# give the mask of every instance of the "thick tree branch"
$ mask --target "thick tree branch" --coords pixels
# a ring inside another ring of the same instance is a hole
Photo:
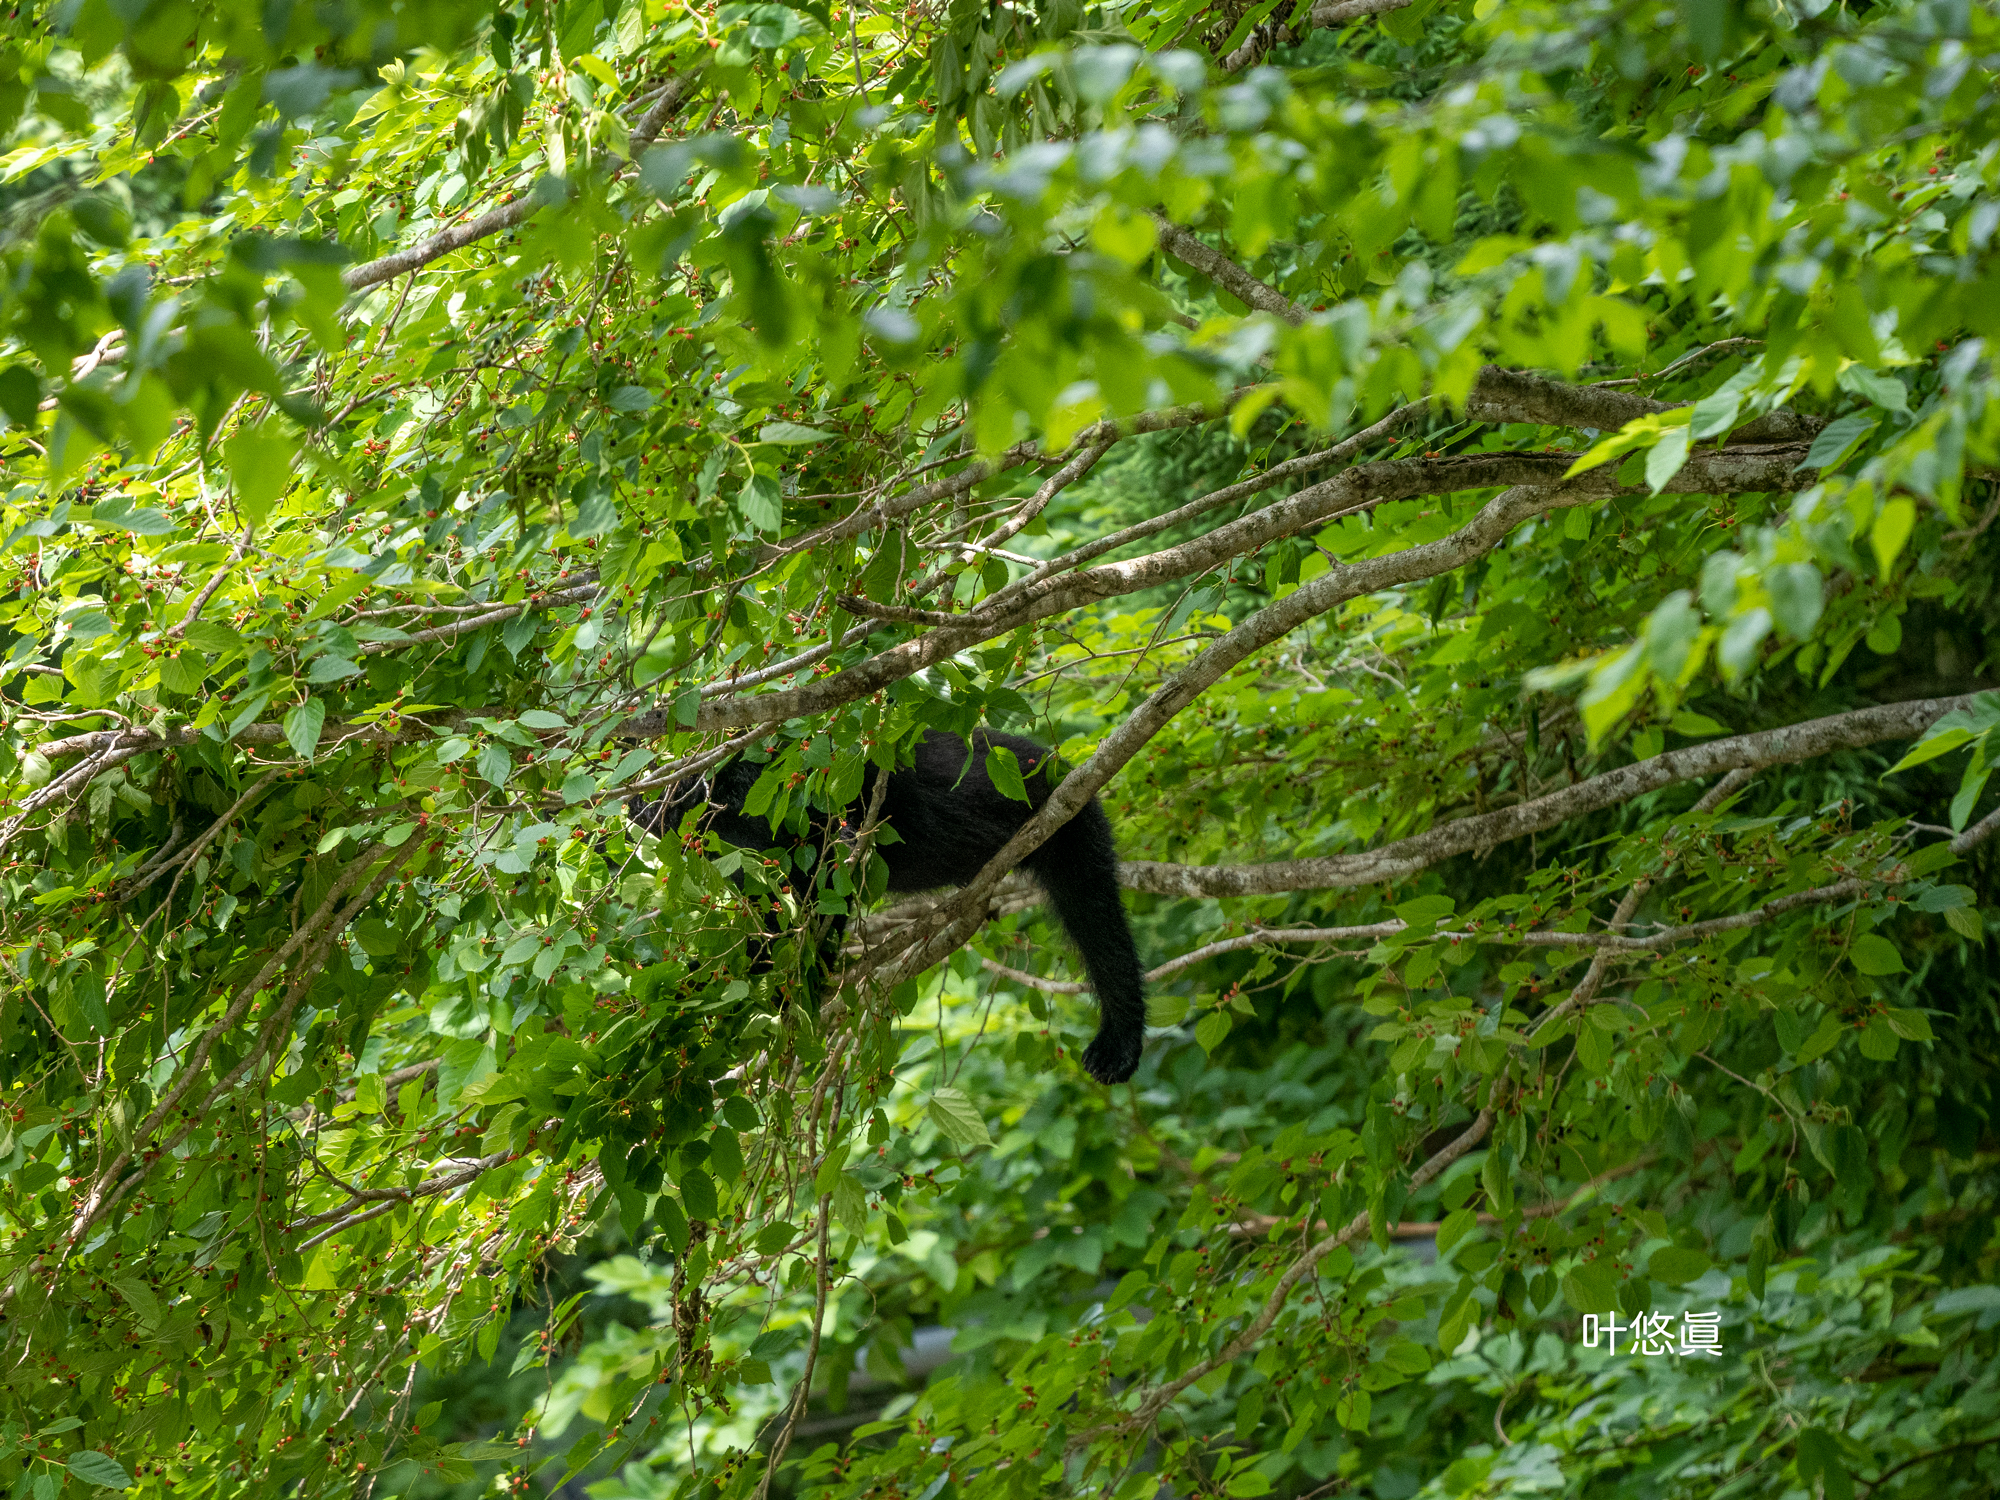
[[[1304,36],[1308,25],[1290,26],[1274,18],[1254,27],[1239,46],[1218,61],[1223,72],[1235,73],[1258,62],[1281,40],[1296,45]],[[1333,28],[1372,16],[1406,8],[1413,0],[1321,0],[1306,17],[1310,27]]]
[[[1295,326],[1302,324],[1311,310],[1296,303],[1185,228],[1156,213],[1155,218],[1160,246],[1176,258],[1197,270],[1249,307],[1272,314]]]
[[[1572,385],[1529,372],[1490,365],[1483,367],[1464,407],[1464,416],[1487,423],[1522,423],[1609,432],[1641,417],[1678,409],[1687,403],[1664,402],[1610,387]],[[1730,446],[1808,442],[1825,424],[1825,419],[1779,409],[1747,423],[1730,433]]]
[[[632,130],[629,142],[630,159],[636,161],[654,143],[665,126],[692,95],[705,73],[706,63],[698,60],[668,83],[658,99]]]
[[[1571,818],[1608,808],[1675,784],[1728,771],[1802,762],[1835,751],[1917,736],[1949,712],[1971,703],[1973,695],[1883,705],[1667,752],[1584,780],[1551,794],[1492,813],[1459,819],[1366,852],[1251,865],[1185,866],[1134,861],[1123,865],[1120,876],[1128,887],[1164,895],[1206,898],[1271,894],[1297,890],[1352,888],[1404,879],[1441,860],[1555,827]],[[1589,935],[1564,935],[1589,946]]]
[[[1320,0],[1309,14],[1314,27],[1331,28],[1347,24],[1353,21],[1406,8],[1412,0]]]

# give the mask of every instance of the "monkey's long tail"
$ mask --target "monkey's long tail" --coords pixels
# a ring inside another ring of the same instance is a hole
[[[1135,1073],[1143,1051],[1146,1016],[1142,970],[1119,893],[1116,852],[1109,821],[1095,799],[1023,863],[1041,885],[1068,935],[1077,947],[1100,1008],[1100,1029],[1081,1060],[1087,1073],[1106,1084],[1125,1081]]]

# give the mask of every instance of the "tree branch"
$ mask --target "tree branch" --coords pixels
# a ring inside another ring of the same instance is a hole
[[[336,881],[318,908],[234,995],[221,1017],[201,1035],[175,1083],[133,1133],[133,1147],[120,1151],[96,1178],[76,1214],[66,1241],[76,1245],[94,1221],[146,1173],[158,1153],[150,1153],[134,1178],[119,1186],[116,1196],[106,1196],[126,1167],[134,1162],[138,1142],[152,1136],[187,1097],[201,1074],[212,1049],[223,1034],[238,1024],[257,994],[267,986],[286,962],[333,920],[348,890],[386,853],[390,856],[379,876],[365,888],[363,906],[415,847],[393,852],[378,842],[356,859]],[[240,1072],[258,1053],[255,1048],[237,1067]]]
[[[1272,314],[1295,326],[1301,325],[1311,310],[1296,303],[1188,230],[1156,212],[1154,216],[1160,245],[1176,258],[1197,270],[1249,307]]]
[[[1522,1218],[1528,1220],[1560,1216],[1605,1185],[1643,1169],[1658,1158],[1650,1152],[1590,1178],[1561,1199],[1528,1206],[1521,1210]],[[1264,1214],[1248,1214],[1236,1220],[1228,1230],[1232,1236],[1266,1233],[1286,1220],[1279,1216]],[[1400,1221],[1390,1229],[1391,1237],[1411,1239],[1435,1236],[1442,1227],[1442,1221]],[[1506,1222],[1504,1216],[1481,1211],[1475,1221],[1483,1228],[1499,1227]],[[1315,1228],[1324,1227],[1324,1220],[1316,1222]]]
[[[1317,943],[1371,939],[1395,935],[1407,927],[1400,918],[1371,924],[1330,928],[1284,929],[1258,929],[1244,935],[1208,943],[1161,963],[1143,976],[1146,982],[1155,984],[1207,959],[1240,950],[1283,943]],[[1009,967],[982,955],[981,963],[988,971],[1047,993],[1074,994],[1086,992],[1090,987],[1078,982],[1052,980]]]
[[[765,565],[802,551],[876,530],[930,502],[965,493],[985,480],[1043,455],[1038,442],[1031,440],[1014,445],[992,460],[975,460],[955,474],[864,506],[837,520],[762,548],[758,562]],[[1140,413],[1130,418],[1102,420],[1079,432],[1063,452],[1071,453],[1109,440],[1200,424],[1226,415],[1241,394],[1240,390],[1219,404],[1195,403]]]
[[[496,607],[484,613],[408,634],[403,639],[371,641],[362,646],[363,653],[373,655],[407,648],[413,645],[451,639],[534,610],[560,607],[571,604],[592,602],[604,593],[594,582],[587,582],[516,604]]]
[[[978,643],[1057,613],[1202,573],[1282,538],[1391,500],[1510,485],[1466,529],[1437,543],[1336,568],[1276,607],[1283,610],[1352,584],[1352,597],[1449,571],[1489,550],[1517,524],[1542,511],[1646,492],[1644,485],[1620,485],[1611,465],[1563,481],[1574,453],[1448,455],[1387,461],[1357,466],[1179,546],[1138,558],[1046,580],[1006,599],[997,609],[975,608],[958,624],[917,636],[854,666],[795,688],[703,704],[693,727],[698,731],[818,714],[867,696]],[[1811,482],[1813,472],[1797,469],[1803,450],[1789,446],[1698,451],[1668,486],[1675,493],[1789,492]],[[665,708],[629,720],[628,733],[645,738],[676,728]]]
[[[492,209],[468,221],[448,227],[405,248],[348,268],[341,275],[347,291],[359,292],[403,274],[486,237],[520,225],[542,207],[544,200],[531,190],[509,203]]]
[[[546,201],[532,190],[511,202],[491,209],[473,219],[449,227],[400,250],[348,268],[341,276],[348,292],[358,292],[417,269],[441,257],[491,235],[514,228],[532,216]],[[704,69],[698,65],[676,78],[634,129],[630,141],[633,159],[650,146],[666,123],[691,94]],[[623,170],[624,163],[614,167],[614,173]]]
[[[1314,27],[1327,28],[1341,26],[1353,21],[1406,8],[1412,0],[1320,0],[1309,14]]]
[[[301,1253],[345,1230],[425,1197],[439,1195],[470,1183],[487,1171],[514,1159],[518,1152],[500,1151],[481,1158],[439,1164],[451,1169],[408,1188],[346,1189],[353,1195],[348,1204],[286,1225],[286,1233],[298,1233],[323,1224],[329,1226],[296,1246]],[[372,1202],[371,1208],[356,1211],[357,1203]]]
[[[1491,424],[1513,422],[1610,432],[1644,416],[1680,409],[1688,403],[1665,402],[1609,387],[1572,385],[1530,372],[1484,365],[1463,409],[1466,417]],[[1729,436],[1729,446],[1808,442],[1825,424],[1825,420],[1779,408],[1736,429]]]
[[[1491,813],[1460,819],[1365,852],[1262,864],[1189,866],[1133,861],[1121,866],[1121,879],[1130,888],[1164,895],[1202,898],[1273,894],[1296,890],[1352,888],[1403,879],[1443,859],[1551,828],[1573,817],[1607,808],[1674,784],[1733,770],[1802,762],[1840,749],[1856,749],[1887,740],[1915,738],[1947,713],[1971,703],[1973,695],[1883,705],[1671,751],[1584,780],[1543,797]],[[1565,937],[1590,945],[1590,935],[1570,934]]]
[[[1234,1362],[1255,1345],[1274,1324],[1285,1305],[1294,1286],[1310,1272],[1320,1259],[1367,1231],[1371,1216],[1365,1209],[1341,1229],[1311,1244],[1279,1278],[1258,1314],[1245,1329],[1209,1358],[1197,1362],[1181,1375],[1148,1391],[1131,1414],[1117,1425],[1120,1430],[1129,1431],[1146,1427],[1180,1392],[1220,1367]],[[1490,1106],[1481,1110],[1465,1131],[1430,1158],[1410,1176],[1409,1192],[1413,1193],[1430,1182],[1482,1141],[1492,1126],[1495,1114]],[[1094,1437],[1105,1435],[1105,1429],[1094,1429],[1071,1440],[1072,1450]]]

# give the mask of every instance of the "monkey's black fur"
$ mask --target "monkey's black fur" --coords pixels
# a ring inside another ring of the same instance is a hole
[[[962,885],[972,879],[1048,798],[1050,753],[1030,740],[997,731],[979,730],[971,738],[925,730],[916,746],[913,762],[890,773],[881,813],[898,838],[875,846],[887,869],[889,892],[906,893]],[[1123,1082],[1135,1072],[1143,1047],[1145,1019],[1142,972],[1119,894],[1116,853],[1109,820],[1094,798],[1021,863],[1037,882],[1078,950],[1100,1007],[1100,1029],[1081,1059],[1086,1072],[1103,1083]],[[725,763],[709,776],[674,788],[661,801],[629,805],[631,819],[655,834],[670,829],[690,806],[709,805],[702,826],[739,848],[764,849],[776,846],[769,820],[745,813],[745,802],[764,767],[739,758]],[[1014,751],[1031,802],[1010,799],[994,785],[986,770],[986,753],[995,745]],[[872,800],[877,770],[871,764],[856,802],[843,821],[857,824]],[[826,828],[815,827],[824,848]]]

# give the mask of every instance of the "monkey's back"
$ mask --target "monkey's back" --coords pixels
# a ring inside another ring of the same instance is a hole
[[[1052,788],[1040,769],[1051,753],[1028,739],[982,728],[967,739],[942,731],[926,730],[919,740],[912,763],[891,773],[883,814],[897,834],[897,842],[877,846],[888,870],[890,891],[911,892],[964,884],[1012,837],[1031,810],[1040,808]],[[992,781],[986,766],[986,754],[996,745],[1014,751],[1031,804],[1027,805],[1005,795]]]

